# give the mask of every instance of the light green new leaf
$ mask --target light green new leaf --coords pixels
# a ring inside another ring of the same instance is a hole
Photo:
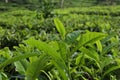
[[[58,51],[56,50],[59,50],[59,45],[57,41],[52,41],[48,43],[50,44],[48,45],[52,45],[50,46],[54,48],[54,50]]]
[[[97,48],[101,53],[103,49],[102,50],[102,45],[99,39],[98,41],[96,41]]]
[[[76,60],[75,64],[78,65],[80,64],[82,56],[80,54],[76,59]]]
[[[15,67],[16,71],[17,71],[21,74],[25,74],[25,70],[21,62],[19,61],[18,61],[14,63],[16,68]]]
[[[107,34],[96,32],[87,32],[87,33],[82,35],[80,39],[79,44],[80,47],[84,45],[91,44],[89,43],[94,43],[99,40],[103,39],[106,35]]]
[[[82,68],[86,71],[84,72],[88,72],[90,75],[94,75],[92,73],[92,69],[86,66],[82,66]]]
[[[28,66],[28,62],[25,58],[24,60],[19,60],[21,61],[14,62],[16,69],[15,67],[16,71],[18,71],[20,74],[25,75],[25,72]]]
[[[57,18],[55,18],[54,21],[54,23],[59,33],[61,34],[62,38],[64,38],[66,33],[65,28],[61,21]]]
[[[85,55],[86,54],[83,53],[79,54],[76,58],[76,62],[75,63],[76,65],[80,65],[84,64],[84,59]]]

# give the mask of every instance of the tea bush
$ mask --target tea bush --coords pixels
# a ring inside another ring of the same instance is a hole
[[[4,14],[0,16],[0,25],[3,30],[4,30],[4,34],[1,37],[1,46],[2,44],[1,48],[5,47],[6,46],[11,47],[8,45],[12,45],[15,44],[12,42],[16,42],[16,45],[18,45],[22,40],[26,39],[31,36],[35,35],[38,36],[38,34],[41,34],[41,30],[46,30],[44,31],[49,33],[52,32],[53,23],[52,22],[52,18],[50,18],[44,19],[43,14],[41,13],[35,12],[37,11],[21,10],[17,10],[19,11],[14,11],[6,13],[4,13]],[[9,43],[11,44],[7,45]],[[8,43],[6,44],[4,43]]]
[[[52,16],[50,17],[45,18],[44,13],[38,11],[24,10],[18,10],[12,11],[5,13],[0,13],[0,69],[0,80],[13,80],[17,79],[24,80],[37,80],[35,79],[42,80],[88,80],[86,79],[93,80],[119,80],[120,66],[120,46],[119,41],[120,41],[119,16],[107,15],[101,14],[88,14],[90,8],[86,10],[85,10],[84,14],[80,14],[78,9],[78,13],[74,12],[69,12],[65,14],[59,12],[57,13],[51,12]],[[110,9],[109,7],[105,7],[105,11],[108,11],[108,13],[112,13],[108,9]],[[93,7],[93,11],[95,11],[99,13],[96,8]],[[104,10],[103,6],[99,9]],[[114,11],[117,11],[117,7],[115,8],[116,10]]]
[[[87,31],[84,33],[78,30],[70,33],[67,33],[65,28],[64,26],[58,18],[55,18],[54,21],[55,25],[60,37],[59,40],[45,41],[41,41],[40,39],[36,40],[33,36],[27,40],[26,39],[23,43],[25,44],[20,44],[18,48],[18,46],[14,47],[16,49],[13,51],[11,51],[7,48],[1,50],[1,62],[0,67],[1,75],[1,79],[14,79],[12,78],[19,79],[33,80],[38,79],[48,79],[52,80],[56,79],[71,80],[77,79],[75,80],[83,79],[81,80],[88,79],[94,79],[98,80],[111,79],[118,79],[120,75],[113,73],[116,71],[114,70],[119,70],[120,66],[119,61],[119,52],[117,48],[118,47],[117,45],[118,41],[116,37],[115,36],[117,35],[111,35],[113,36],[104,33],[98,32],[91,32]],[[12,73],[18,72],[17,77],[12,74],[7,75],[5,69],[10,63],[12,67],[10,71],[14,69],[16,71]]]

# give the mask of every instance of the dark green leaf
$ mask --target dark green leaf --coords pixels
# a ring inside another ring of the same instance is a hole
[[[103,77],[104,77],[109,73],[120,68],[120,65],[116,66],[114,66],[105,71],[105,74],[104,72]]]
[[[71,44],[76,41],[77,37],[78,38],[79,35],[80,37],[80,31],[74,31],[71,33],[67,34],[66,39],[65,37],[65,42],[69,44]]]
[[[88,49],[84,47],[81,47],[80,50],[91,58],[98,62],[99,64],[99,56],[97,52],[93,49],[92,48],[88,48]]]
[[[43,70],[43,69],[50,58],[47,54],[46,56],[44,53],[40,55],[39,59],[34,62],[30,63],[28,66],[26,73],[26,79],[29,80],[33,80],[37,79],[37,78],[39,75],[41,70]]]

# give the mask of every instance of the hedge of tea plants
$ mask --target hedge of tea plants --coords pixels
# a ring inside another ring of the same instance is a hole
[[[45,13],[39,11],[23,10],[18,10],[1,13],[0,18],[0,80],[119,80],[120,68],[120,44],[119,46],[120,37],[119,33],[120,33],[119,21],[120,18],[116,12],[119,12],[119,7],[111,7],[115,9],[112,9],[108,7],[102,8],[104,7],[99,7],[100,11],[96,7],[85,8],[78,10],[71,9],[65,10],[68,13],[62,14],[60,9],[59,12],[51,12],[50,16],[44,17]],[[106,15],[106,11],[111,14]],[[100,10],[103,10],[102,14],[101,14]],[[112,13],[111,10],[115,10]],[[96,12],[97,14],[93,13]]]

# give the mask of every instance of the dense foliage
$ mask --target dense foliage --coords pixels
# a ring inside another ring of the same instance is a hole
[[[9,5],[5,4],[0,5],[0,62],[0,80],[119,80],[120,78],[119,73],[120,75],[120,34],[119,36],[120,30],[120,20],[119,13],[120,6],[105,6],[103,7],[99,6],[86,8],[86,7],[67,8],[63,9],[56,9],[52,8],[57,4],[50,5],[50,2],[43,2],[42,5],[35,5],[31,7],[31,5],[26,5],[28,6],[22,5],[22,6],[14,4]],[[27,4],[28,2],[33,0],[25,0]],[[38,4],[35,2],[31,4]],[[18,1],[16,0],[10,0],[13,1]],[[41,0],[35,0],[38,1],[43,1]],[[50,0],[45,0],[48,1]],[[22,4],[24,3],[19,3]]]

